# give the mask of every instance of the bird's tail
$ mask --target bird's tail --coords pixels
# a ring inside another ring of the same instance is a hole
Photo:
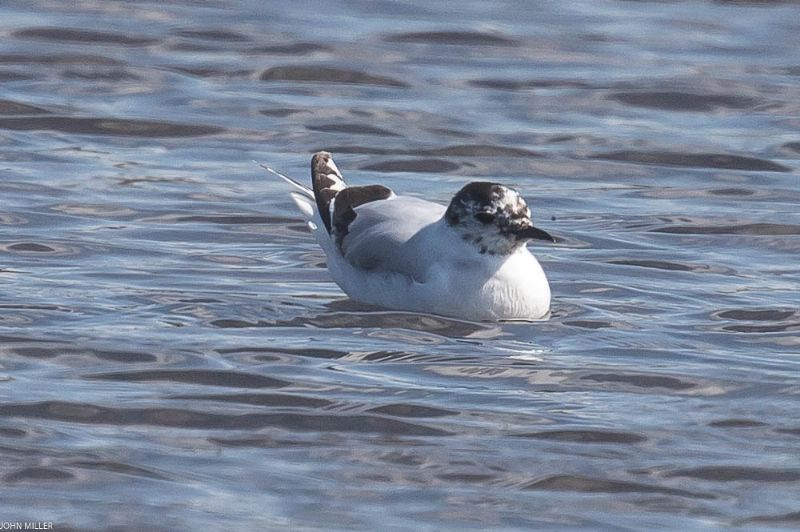
[[[312,223],[316,213],[316,204],[313,190],[300,183],[296,180],[281,173],[272,168],[262,164],[258,165],[270,173],[274,174],[293,187],[295,190],[289,193],[292,199],[306,219],[307,223]],[[316,228],[311,227],[312,231]]]
[[[391,198],[395,194],[388,188],[381,185],[373,185],[348,187],[329,152],[319,151],[313,155],[311,162],[312,185],[311,189],[291,178],[265,165],[259,165],[269,172],[279,177],[295,189],[290,194],[294,202],[305,217],[307,225],[322,247],[328,252],[333,240],[339,247],[343,239],[348,233],[350,224],[357,218],[355,208],[369,202]]]
[[[265,165],[260,165],[267,171],[276,175],[296,189],[290,193],[295,203],[305,216],[309,226],[315,234],[321,221],[328,235],[336,235],[339,240],[347,234],[349,225],[356,217],[355,208],[366,203],[389,198],[394,195],[390,189],[381,185],[373,185],[348,187],[342,175],[329,152],[319,151],[314,154],[311,161],[312,189],[285,175]]]
[[[319,214],[322,221],[329,234],[334,236],[339,245],[349,230],[349,226],[357,216],[354,208],[369,202],[388,198],[393,194],[391,190],[381,185],[374,185],[349,187],[345,182],[330,153],[325,151],[319,151],[313,155],[311,163],[313,192]]]
[[[331,225],[333,214],[333,210],[334,200],[339,192],[347,188],[347,186],[341,173],[333,160],[331,153],[324,151],[319,151],[313,155],[311,162],[311,168],[313,192],[319,214],[324,225],[329,234],[331,231]]]
[[[269,172],[279,177],[295,189],[290,195],[308,222],[314,223],[315,215],[318,215],[324,226],[327,233],[331,233],[331,227],[334,199],[338,192],[348,188],[330,153],[323,150],[314,154],[311,161],[312,189],[266,165],[259,165]]]

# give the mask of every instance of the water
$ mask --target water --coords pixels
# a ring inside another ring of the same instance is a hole
[[[196,2],[11,0],[0,7],[0,271],[0,521],[51,521],[56,529],[415,529],[765,529],[800,525],[800,311],[798,304],[800,233],[800,7],[794,2],[441,2]],[[327,276],[322,256],[280,183],[252,163],[257,159],[305,181],[311,152],[329,148],[352,183],[378,182],[444,202],[469,179],[492,179],[516,186],[532,203],[537,224],[559,237],[559,244],[534,246],[553,286],[553,316],[543,323],[473,323],[366,308],[348,301]]]

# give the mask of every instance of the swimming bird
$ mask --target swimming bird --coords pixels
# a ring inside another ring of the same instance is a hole
[[[551,292],[545,272],[525,244],[532,239],[556,242],[551,235],[533,225],[529,208],[518,192],[501,184],[489,182],[470,182],[458,191],[447,206],[410,196],[397,195],[384,185],[348,186],[329,152],[321,151],[313,155],[311,162],[311,188],[268,167],[263,167],[282,178],[295,188],[291,195],[327,258],[327,267],[334,281],[353,300],[390,309],[428,313],[475,321],[530,320],[546,317],[550,308]]]

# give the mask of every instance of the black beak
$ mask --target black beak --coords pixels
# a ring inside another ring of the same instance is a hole
[[[549,241],[555,243],[556,239],[544,230],[537,228],[532,225],[528,225],[515,232],[516,239],[525,240],[533,239]]]

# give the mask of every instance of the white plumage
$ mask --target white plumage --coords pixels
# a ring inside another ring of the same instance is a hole
[[[526,242],[532,238],[553,240],[550,235],[532,226],[528,206],[513,189],[492,183],[470,183],[455,196],[449,207],[412,197],[398,196],[381,186],[379,192],[367,190],[359,196],[357,192],[372,187],[346,187],[329,153],[319,152],[312,161],[313,190],[269,168],[297,189],[291,195],[327,258],[328,269],[335,282],[354,300],[391,309],[430,313],[472,320],[541,319],[549,314],[551,294],[547,279],[538,261],[527,249]],[[328,209],[327,224],[320,212],[320,206]],[[348,188],[354,194],[341,194]]]

